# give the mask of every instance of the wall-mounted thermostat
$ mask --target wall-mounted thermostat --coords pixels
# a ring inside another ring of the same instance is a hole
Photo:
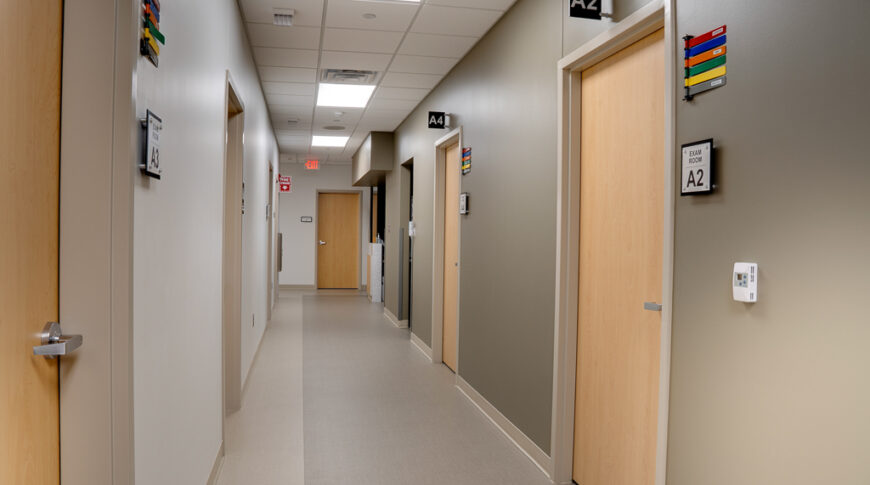
[[[469,200],[469,194],[466,192],[460,193],[459,210],[460,215],[466,215],[470,213]]]
[[[733,299],[736,301],[753,303],[757,302],[758,294],[758,267],[757,263],[738,262],[734,264],[732,287],[733,291]]]

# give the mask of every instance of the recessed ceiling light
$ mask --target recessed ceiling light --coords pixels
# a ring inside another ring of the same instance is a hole
[[[322,147],[343,148],[347,143],[350,137],[344,136],[325,136],[313,135],[312,140],[312,147]]]
[[[365,108],[375,88],[375,85],[351,85],[320,83],[319,88],[317,106],[357,108]]]

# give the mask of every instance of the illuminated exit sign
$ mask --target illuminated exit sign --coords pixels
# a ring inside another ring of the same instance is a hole
[[[318,170],[319,168],[319,161],[317,160],[307,160],[305,163],[305,168],[309,170]]]

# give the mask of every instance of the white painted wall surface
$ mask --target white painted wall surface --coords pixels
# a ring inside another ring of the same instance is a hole
[[[142,117],[148,108],[162,118],[164,128],[161,139],[162,181],[138,177],[134,185],[134,368],[135,458],[136,484],[205,484],[221,444],[222,411],[221,338],[221,275],[225,130],[225,75],[229,69],[245,105],[245,170],[247,211],[243,223],[242,377],[246,376],[266,324],[267,286],[267,232],[268,164],[278,162],[277,147],[236,1],[230,0],[189,0],[162,3],[161,29],[168,39],[159,56],[159,69],[140,57],[136,84],[137,112]]]
[[[316,204],[317,192],[333,190],[342,191],[356,190],[362,193],[362,214],[360,242],[360,286],[366,285],[366,243],[370,233],[370,192],[368,187],[355,187],[351,185],[352,173],[351,165],[321,165],[320,170],[312,171],[305,169],[303,164],[289,163],[281,163],[281,176],[292,176],[292,193],[280,195],[280,231],[283,235],[283,268],[279,275],[279,281],[281,285],[315,286],[316,246],[315,248],[317,223]],[[299,220],[303,216],[313,216],[313,223],[303,223]]]

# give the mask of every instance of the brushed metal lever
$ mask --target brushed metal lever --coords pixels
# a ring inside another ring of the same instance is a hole
[[[33,354],[44,356],[47,358],[55,358],[59,356],[67,355],[79,348],[83,342],[83,337],[80,335],[63,335],[59,322],[47,322],[41,335],[41,345],[33,347]]]
[[[656,311],[658,312],[662,311],[662,305],[654,302],[644,302],[644,310],[649,311]]]

